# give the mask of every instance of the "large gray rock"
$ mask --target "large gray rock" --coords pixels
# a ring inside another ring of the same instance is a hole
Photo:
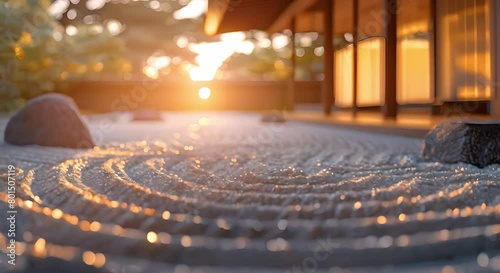
[[[59,94],[45,94],[31,100],[10,119],[5,131],[5,142],[16,145],[35,145],[56,147],[75,148],[85,149],[94,147],[94,142],[88,129],[81,117],[77,106],[71,98],[67,96]]]
[[[267,113],[263,114],[263,115],[261,118],[261,122],[266,123],[282,123],[286,122],[286,120],[284,116],[280,112],[274,111],[275,112]]]
[[[445,163],[455,163],[462,162],[472,164],[481,168],[493,164],[500,164],[500,122],[472,120],[454,120],[447,121],[438,125],[426,135],[422,151],[423,158],[428,161],[437,161]]]

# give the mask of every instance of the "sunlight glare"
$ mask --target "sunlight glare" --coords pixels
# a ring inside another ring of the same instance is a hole
[[[304,35],[300,35],[299,42],[300,46],[304,47],[308,47],[312,46],[313,42],[313,39],[310,35],[306,34],[302,34]]]
[[[155,0],[150,2],[149,3],[150,8],[154,9],[155,10],[159,9],[161,6],[160,2]]]
[[[324,53],[324,48],[325,47],[321,46],[314,49],[314,54],[319,57],[323,55]]]
[[[86,24],[90,24],[94,23],[95,19],[96,18],[92,15],[86,15],[85,17],[84,15],[83,22]]]
[[[104,0],[90,0],[86,2],[86,6],[88,10],[98,10],[102,8],[106,3],[106,1]]]
[[[285,35],[281,34],[274,34],[272,40],[272,46],[274,50],[279,51],[284,48],[291,42],[289,37]]]
[[[213,80],[216,74],[219,67],[220,66],[196,66],[189,69],[190,73],[190,78],[194,81],[208,81]]]
[[[65,30],[67,35],[71,36],[75,36],[78,32],[78,30],[75,26],[71,25],[68,25]]]
[[[243,32],[231,32],[229,33],[225,33],[220,35],[220,37],[221,41],[229,43],[236,43],[241,42],[246,38],[246,34]]]
[[[189,48],[193,52],[198,54],[196,61],[198,65],[190,69],[190,76],[193,81],[205,81],[212,80],[215,76],[222,63],[235,53],[234,44],[233,46],[230,43],[218,42],[211,43],[191,44]]]
[[[354,41],[354,37],[353,34],[349,33],[345,33],[344,36],[344,38],[347,42],[352,43]]]
[[[206,13],[206,12],[208,8],[208,1],[206,0],[191,0],[188,5],[175,12],[173,16],[177,20],[190,19],[194,19],[199,17]]]
[[[177,46],[180,48],[186,48],[189,44],[189,39],[185,36],[178,36],[180,37],[176,37],[176,41],[175,41]]]
[[[236,48],[236,52],[239,53],[241,53],[246,55],[250,55],[254,50],[255,48],[255,44],[251,41],[244,41]]]
[[[117,35],[121,33],[123,29],[123,26],[119,21],[115,20],[111,20],[109,21],[108,21],[106,26],[108,31],[111,35]]]
[[[171,58],[167,56],[160,56],[158,57],[152,56],[148,58],[147,62],[150,66],[155,68],[158,70],[169,66],[171,62]]]
[[[145,68],[144,66],[143,72],[145,75],[152,79],[157,79],[159,75],[158,72],[158,70],[154,67],[150,66],[146,66]]]
[[[211,94],[211,90],[207,87],[204,87],[200,88],[198,93],[199,97],[203,100],[206,100],[210,98]]]
[[[67,13],[67,18],[71,20],[74,20],[77,16],[78,14],[76,10],[74,9],[70,9]]]
[[[272,44],[271,40],[267,38],[263,38],[258,40],[257,45],[262,48],[269,48]]]
[[[225,61],[231,57],[235,53],[240,53],[248,55],[252,53],[255,48],[255,44],[251,41],[246,39],[246,33],[242,32],[234,32],[221,35],[221,41],[209,43],[204,42],[199,44],[191,43],[188,47],[191,52],[198,54],[195,60],[197,64],[189,69],[190,76],[193,81],[209,81],[214,79],[219,69]]]
[[[57,0],[51,4],[48,9],[48,13],[52,16],[57,18],[61,16],[66,11],[70,4],[68,0]]]

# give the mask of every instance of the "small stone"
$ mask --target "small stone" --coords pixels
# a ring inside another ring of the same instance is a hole
[[[261,122],[268,123],[281,123],[286,122],[286,120],[282,114],[278,112],[274,112],[272,113],[267,113],[262,116],[261,121]]]
[[[5,142],[15,145],[35,145],[55,147],[74,148],[88,149],[94,147],[94,142],[88,128],[82,119],[77,106],[73,100],[68,96],[52,93],[39,96],[31,100],[10,119],[5,130]]]
[[[425,139],[422,151],[423,158],[428,161],[438,161],[444,163],[455,163],[462,162],[471,164],[482,168],[492,164],[500,164],[500,122],[496,121],[464,120],[447,121],[438,125],[428,133]]]
[[[163,119],[160,111],[155,110],[151,109],[141,109],[143,110],[138,110],[134,112],[133,116],[132,121],[162,121]]]

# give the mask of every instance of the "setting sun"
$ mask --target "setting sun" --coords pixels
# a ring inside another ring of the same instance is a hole
[[[210,89],[206,87],[203,87],[199,89],[198,93],[199,97],[203,100],[205,100],[209,99],[211,95],[211,91]]]

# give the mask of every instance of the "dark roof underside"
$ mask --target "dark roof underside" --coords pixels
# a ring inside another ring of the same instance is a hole
[[[324,2],[333,0],[209,0],[215,7],[217,3],[224,2],[229,3],[226,11],[220,15],[222,20],[218,25],[217,34],[236,31],[244,31],[254,29],[275,32],[291,27],[292,18],[295,18],[295,32],[307,32],[312,31],[323,32],[324,22]],[[360,34],[371,36],[384,35],[384,25],[379,22],[384,19],[385,0],[359,0],[359,17],[358,22]],[[401,11],[400,22],[401,26],[430,18],[430,1],[418,0],[399,0],[404,7]],[[335,33],[341,34],[353,31],[353,0],[336,0],[334,6],[335,14],[334,19]]]
[[[231,0],[223,19],[217,31],[218,34],[221,33],[250,30],[252,29],[267,30],[271,25],[287,7],[292,1],[290,0]]]

